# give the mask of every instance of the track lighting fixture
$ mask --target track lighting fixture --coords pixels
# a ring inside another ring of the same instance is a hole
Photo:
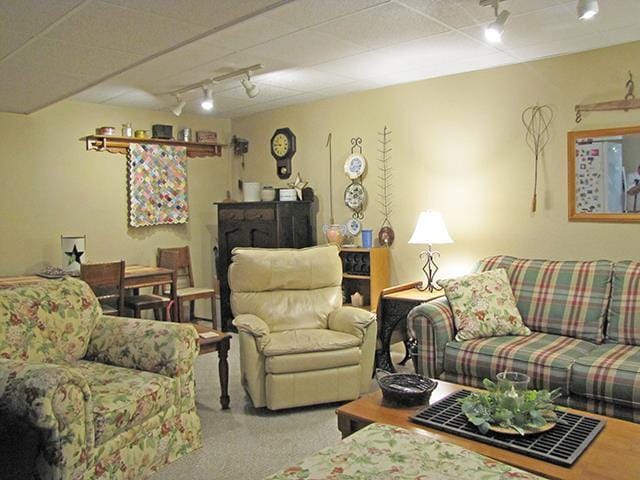
[[[167,95],[175,96],[177,104],[171,110],[177,117],[181,114],[186,102],[182,101],[181,95],[196,90],[202,89],[203,95],[201,106],[204,110],[211,111],[214,107],[214,103],[212,86],[228,79],[246,75],[241,81],[246,93],[250,98],[254,98],[259,92],[259,88],[251,80],[250,76],[252,72],[262,69],[265,66],[261,64],[256,64],[250,66],[234,70],[228,73],[205,79],[170,92],[166,92]]]
[[[176,100],[176,106],[171,110],[174,115],[176,116],[180,116],[186,104],[187,103],[183,100],[182,100],[180,95],[176,94],[175,96]]]
[[[583,20],[587,20],[592,18],[599,13],[599,9],[598,0],[578,0],[577,7],[577,14],[579,19]]]
[[[492,43],[497,43],[501,42],[505,24],[510,15],[510,12],[506,10],[499,12],[499,2],[502,0],[480,0],[480,6],[492,6],[494,10],[495,20],[485,27],[484,32],[486,40]]]
[[[246,94],[249,98],[253,98],[257,96],[259,92],[259,90],[258,86],[254,84],[251,80],[250,76],[250,72],[247,72],[247,78],[245,78],[241,79],[241,83],[245,90]]]
[[[214,105],[213,96],[212,91],[210,86],[202,86],[204,94],[201,104],[201,107],[205,110],[210,111],[213,109]]]

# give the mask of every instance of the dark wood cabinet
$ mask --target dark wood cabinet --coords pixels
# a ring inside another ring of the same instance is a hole
[[[227,276],[233,248],[238,247],[283,248],[301,248],[315,245],[315,213],[313,201],[296,201],[294,202],[255,202],[217,203],[218,213],[218,251],[216,261],[217,274],[220,286],[221,306],[221,324],[224,331],[232,330],[231,321],[233,317],[230,304],[230,293]]]

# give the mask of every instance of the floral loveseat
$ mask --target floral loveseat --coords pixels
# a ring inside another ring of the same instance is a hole
[[[558,401],[571,407],[640,422],[640,262],[580,261],[555,261],[519,259],[507,256],[495,256],[480,261],[477,270],[505,269],[523,321],[533,332],[528,336],[500,336],[462,341],[453,341],[456,333],[453,313],[445,297],[414,308],[408,316],[409,333],[418,340],[416,368],[420,374],[453,382],[481,387],[483,378],[494,378],[499,371],[512,370],[528,374],[532,378],[532,388],[561,389],[564,396]]]
[[[88,285],[77,279],[64,279],[0,290],[0,433],[4,424],[18,421],[36,430],[40,441],[33,476],[40,479],[140,479],[201,445],[200,421],[195,408],[193,364],[198,352],[198,338],[192,326],[108,316],[103,316],[99,304]]]

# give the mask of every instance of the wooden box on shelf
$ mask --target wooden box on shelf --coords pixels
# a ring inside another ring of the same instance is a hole
[[[357,292],[363,296],[364,308],[375,311],[381,291],[390,285],[390,260],[389,249],[385,247],[375,247],[373,248],[342,248],[340,254],[343,266],[343,276],[342,287],[346,305],[351,305],[351,295]]]

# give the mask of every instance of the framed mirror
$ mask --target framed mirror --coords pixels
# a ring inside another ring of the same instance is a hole
[[[640,126],[569,132],[567,136],[568,164],[568,201],[570,221],[603,222],[640,222]]]

